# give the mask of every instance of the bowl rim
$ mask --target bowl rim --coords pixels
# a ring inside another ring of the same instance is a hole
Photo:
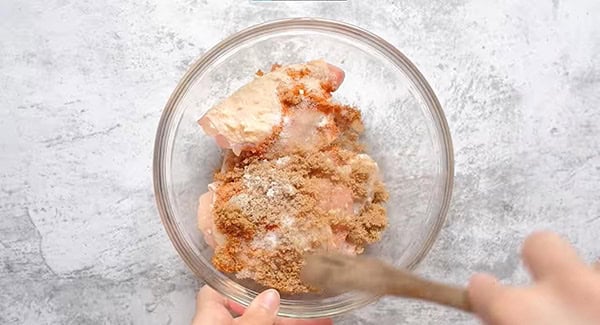
[[[454,161],[452,140],[443,110],[432,88],[418,69],[401,51],[382,38],[364,29],[347,23],[328,19],[307,17],[272,20],[248,27],[224,39],[196,59],[183,76],[170,96],[161,116],[155,138],[153,161],[153,178],[155,199],[159,215],[172,244],[189,269],[199,278],[233,301],[246,305],[251,301],[247,298],[234,296],[222,288],[217,278],[206,273],[193,262],[193,250],[188,242],[178,235],[178,226],[168,194],[167,178],[168,170],[164,152],[167,147],[171,131],[169,127],[179,101],[196,75],[241,43],[256,37],[278,32],[294,30],[306,30],[328,32],[358,39],[384,55],[388,59],[409,78],[421,96],[430,112],[434,117],[433,121],[439,134],[441,155],[445,160],[445,164],[441,164],[442,172],[446,174],[439,211],[435,222],[419,251],[411,262],[407,265],[407,269],[414,269],[423,259],[430,250],[445,223],[452,195],[454,176]],[[296,318],[318,318],[335,316],[364,306],[378,299],[378,296],[366,296],[362,299],[348,304],[341,304],[333,308],[303,311],[280,309],[280,316]]]

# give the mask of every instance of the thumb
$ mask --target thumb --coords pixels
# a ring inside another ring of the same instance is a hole
[[[502,286],[499,284],[497,279],[490,275],[486,274],[475,274],[471,279],[468,288],[469,299],[475,313],[487,323],[492,323],[491,315],[493,302],[503,290]]]
[[[252,302],[243,314],[242,316],[236,319],[236,325],[273,325],[276,319],[277,313],[279,309],[280,299],[279,293],[273,289],[268,289],[257,296]]]

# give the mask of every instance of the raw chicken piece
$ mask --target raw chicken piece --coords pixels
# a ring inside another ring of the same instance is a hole
[[[331,240],[328,244],[328,250],[350,255],[355,255],[361,252],[361,251],[357,249],[356,245],[352,244],[347,241],[347,237],[349,233],[349,231],[341,229],[332,229],[332,233],[333,235]]]
[[[213,193],[210,191],[201,195],[199,199],[197,216],[198,218],[198,226],[202,233],[204,237],[205,242],[210,246],[214,248],[216,244],[213,237],[212,230],[214,222],[214,219],[212,215],[212,205]]]
[[[212,211],[215,199],[215,191],[218,186],[218,183],[212,183],[208,185],[209,191],[201,195],[199,199],[197,214],[198,222],[198,227],[202,233],[205,241],[208,245],[214,248],[225,241],[224,235],[219,232],[215,225],[213,212]]]
[[[285,91],[297,86],[301,88],[303,93],[324,97],[329,96],[330,92],[335,91],[344,80],[344,71],[319,59],[303,64],[298,64],[281,67],[255,79],[212,108],[198,121],[206,133],[215,137],[217,144],[223,148],[232,149],[237,156],[244,149],[257,145],[273,134],[273,129],[282,123],[283,113],[283,108],[279,97],[280,91]]]
[[[375,185],[379,182],[381,182],[379,172],[379,168],[376,162],[369,156],[365,154],[359,154],[352,158],[349,162],[352,167],[352,169],[356,170],[361,169],[363,173],[367,175],[364,184],[365,192],[366,192],[364,197],[360,199],[354,201],[353,209],[355,214],[358,214],[364,207],[372,202],[374,197],[375,189]]]
[[[330,211],[342,215],[353,215],[353,205],[352,190],[347,187],[333,184],[332,182],[326,179],[315,179],[313,182],[315,183],[318,189],[317,206],[327,212]]]
[[[275,144],[276,146],[274,150],[281,152],[291,152],[295,150],[303,150],[307,151],[313,148],[321,148],[327,146],[336,139],[339,133],[331,117],[321,112],[313,110],[305,110],[301,109],[290,112],[288,116],[284,117],[282,128],[278,141]]]

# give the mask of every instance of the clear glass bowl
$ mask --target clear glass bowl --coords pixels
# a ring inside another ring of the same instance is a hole
[[[248,281],[240,281],[215,269],[211,263],[212,249],[206,245],[196,225],[196,212],[198,197],[205,192],[215,170],[220,165],[221,154],[212,138],[206,136],[196,122],[212,105],[252,79],[257,69],[268,70],[272,63],[288,64],[322,58],[344,70],[347,78],[333,97],[342,102],[356,105],[362,112],[366,129],[364,138],[370,154],[379,164],[390,195],[388,206],[389,226],[380,242],[369,247],[366,252],[401,267],[413,269],[427,253],[442,227],[450,200],[453,181],[453,154],[448,126],[437,98],[419,71],[401,52],[379,37],[359,28],[338,22],[309,18],[299,18],[269,22],[246,29],[226,39],[207,52],[193,64],[176,87],[164,110],[156,136],[153,172],[157,205],[166,230],[179,254],[194,273],[222,294],[243,305],[247,305],[262,288]],[[357,293],[348,293],[336,296],[303,295],[282,297],[280,316],[311,318],[333,316],[370,303],[378,297]]]

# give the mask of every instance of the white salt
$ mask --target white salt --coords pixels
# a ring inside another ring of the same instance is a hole
[[[295,218],[289,215],[284,215],[281,220],[281,225],[285,228],[290,228],[295,222]]]
[[[270,250],[274,250],[278,245],[279,240],[278,236],[275,232],[269,231],[261,238],[255,238],[252,243],[251,246],[256,249]]]
[[[289,163],[290,159],[290,157],[288,156],[283,156],[285,157],[281,157],[276,160],[276,165],[282,167],[280,166],[284,166]]]
[[[324,117],[321,117],[318,123],[318,127],[322,127],[326,126],[329,122],[329,120],[327,116],[322,116]]]
[[[271,187],[267,190],[266,195],[266,196],[270,198],[274,198],[275,197],[277,193],[275,189]]]

